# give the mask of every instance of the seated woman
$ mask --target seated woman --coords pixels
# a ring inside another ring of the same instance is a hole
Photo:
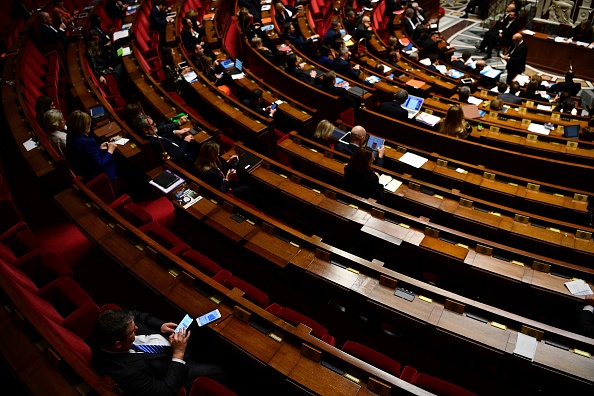
[[[441,132],[447,135],[463,139],[467,138],[472,130],[472,128],[468,122],[464,118],[464,114],[462,108],[458,105],[454,105],[447,110],[446,116],[441,125]]]
[[[227,162],[222,163],[219,158],[220,148],[218,144],[212,141],[208,141],[201,146],[199,155],[195,165],[198,177],[206,183],[224,193],[230,192],[238,198],[243,199],[249,196],[250,190],[249,186],[241,184],[236,171],[233,167],[233,163],[239,158],[233,155]]]
[[[78,15],[78,11],[76,9],[72,14],[67,10],[64,4],[64,0],[53,0],[54,8],[53,7],[54,22],[58,25],[63,23],[68,26],[74,26],[74,22]]]
[[[186,67],[180,70],[180,69],[174,62],[175,50],[170,47],[163,47],[161,55],[162,59],[162,65],[165,76],[164,88],[169,92],[176,92],[183,97],[185,92],[185,82],[184,75],[191,71],[191,67]]]
[[[334,125],[326,119],[322,119],[319,123],[313,135],[314,139],[315,140],[320,143],[327,147],[334,149],[335,145],[333,141],[330,140],[331,136],[334,129]]]
[[[503,108],[504,101],[499,98],[494,98],[491,102],[489,108],[494,111],[501,111]]]
[[[36,100],[35,106],[36,116],[36,121],[40,128],[44,128],[44,116],[47,111],[51,109],[55,109],[55,107],[53,99],[47,96],[39,96]]]
[[[114,46],[100,46],[101,38],[96,30],[89,33],[89,38],[87,48],[87,53],[89,64],[95,75],[101,84],[105,84],[107,82],[105,75],[111,74],[118,83],[123,80],[123,65],[120,58],[118,56]]]
[[[45,131],[49,140],[56,151],[60,156],[65,157],[66,155],[66,147],[67,135],[65,131],[66,122],[61,111],[54,109],[49,109],[44,115],[44,123],[43,123]]]
[[[296,24],[298,17],[298,11],[304,8],[302,5],[295,7],[297,8],[289,7],[285,7],[282,2],[277,2],[275,8],[275,19],[279,28],[283,27],[288,23],[295,22]]]
[[[344,181],[346,190],[354,194],[367,198],[372,198],[378,201],[382,199],[384,187],[379,182],[379,176],[372,168],[372,163],[374,159],[374,151],[368,147],[361,147],[354,151],[344,169]]]
[[[226,74],[223,67],[218,60],[213,61],[212,57],[205,55],[201,57],[198,67],[205,77],[215,84],[218,88],[225,92],[229,91],[230,92],[228,84],[232,83],[231,77]],[[225,86],[226,88],[221,89],[222,86]]]
[[[263,56],[272,63],[276,65],[276,55],[272,50],[267,47],[266,48],[263,44],[262,38],[255,36],[250,41],[251,46],[255,49]],[[276,49],[273,50],[276,52]]]
[[[67,157],[73,171],[77,175],[82,176],[85,181],[91,180],[100,174],[105,172],[111,181],[117,180],[117,171],[116,162],[113,154],[117,146],[115,142],[105,142],[100,145],[89,135],[91,128],[91,116],[87,113],[76,109],[69,117],[66,150],[67,148]]]
[[[537,90],[539,86],[539,82],[535,79],[531,79],[526,86],[526,87],[525,91],[521,91],[520,93],[520,97],[525,98],[523,99],[542,101],[546,100],[546,99],[542,97],[538,92],[537,94]]]

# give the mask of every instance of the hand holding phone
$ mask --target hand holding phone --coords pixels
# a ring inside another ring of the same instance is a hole
[[[194,319],[187,314],[186,314],[182,321],[181,321],[175,329],[174,333],[176,333],[182,329],[183,328],[187,329],[191,324],[193,320]]]

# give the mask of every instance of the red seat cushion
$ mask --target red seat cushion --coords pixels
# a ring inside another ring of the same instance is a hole
[[[342,348],[343,351],[368,363],[384,371],[397,377],[400,377],[401,364],[398,362],[370,348],[358,343],[351,341],[347,341]]]
[[[231,276],[224,281],[223,284],[231,289],[236,287],[241,290],[245,293],[245,298],[263,308],[267,307],[269,302],[269,298],[267,294],[264,293],[260,290],[248,283],[234,276]]]
[[[438,378],[422,373],[418,373],[412,383],[417,386],[423,389],[433,393],[440,396],[475,396],[477,395],[465,389],[453,384]]]

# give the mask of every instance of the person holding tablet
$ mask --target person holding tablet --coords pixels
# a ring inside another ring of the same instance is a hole
[[[345,189],[350,192],[366,198],[372,198],[378,201],[382,199],[384,187],[379,182],[379,175],[373,171],[372,166],[374,158],[374,150],[369,147],[361,147],[354,151],[344,169],[344,179]],[[379,149],[383,151],[383,146]]]

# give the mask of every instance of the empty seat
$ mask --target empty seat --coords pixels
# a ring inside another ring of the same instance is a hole
[[[432,393],[439,396],[475,396],[477,395],[459,386],[433,376],[418,372],[417,370],[407,365],[402,372],[400,377],[401,379]]]
[[[153,221],[152,216],[143,208],[137,204],[132,202],[124,205],[124,218],[136,227],[140,227]]]
[[[158,243],[168,250],[177,255],[181,254],[187,250],[189,250],[189,246],[185,244],[182,240],[170,231],[166,229],[157,223],[153,222],[138,228],[148,236],[153,239]]]
[[[383,354],[356,342],[348,340],[343,346],[342,350],[347,353],[364,361],[388,373],[397,377],[400,377],[401,364],[393,359]]]
[[[189,396],[237,396],[236,394],[216,381],[204,376],[196,379],[193,384],[189,394]]]
[[[334,337],[328,334],[328,330],[315,321],[302,314],[295,311],[289,308],[284,308],[275,303],[269,306],[266,310],[283,320],[295,326],[299,325],[301,323],[312,329],[311,333],[312,335],[333,346],[335,345]]]
[[[206,275],[212,277],[219,273],[223,268],[209,258],[202,254],[194,250],[188,250],[182,254],[182,258]]]
[[[267,294],[258,289],[247,282],[234,276],[231,276],[226,279],[223,282],[224,285],[231,289],[236,287],[245,293],[244,296],[246,299],[258,305],[263,308],[267,307],[269,302],[269,298]]]

